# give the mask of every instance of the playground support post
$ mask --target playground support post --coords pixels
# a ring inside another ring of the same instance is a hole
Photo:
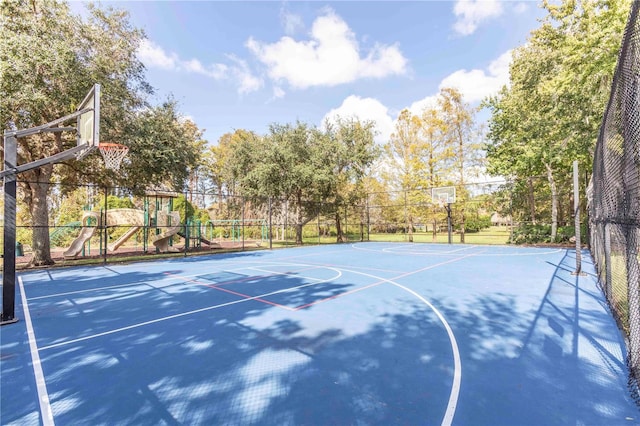
[[[15,281],[16,277],[15,270],[16,262],[15,258],[16,236],[16,198],[17,178],[15,174],[6,174],[4,178],[4,238],[3,242],[4,246],[3,257],[4,264],[3,273],[3,305],[0,321],[0,325],[13,323],[19,321],[15,317]],[[14,135],[5,135],[4,140],[4,170],[9,170],[14,169],[17,165],[17,139]]]

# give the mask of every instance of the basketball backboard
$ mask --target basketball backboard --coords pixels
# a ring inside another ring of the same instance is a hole
[[[453,186],[449,186],[447,187],[436,187],[432,188],[432,202],[435,204],[443,204],[443,205],[455,203],[456,199],[456,188]]]
[[[95,84],[78,107],[77,112],[87,110],[77,117],[77,144],[79,145],[88,144],[90,148],[97,146],[99,142],[100,112],[100,84]]]

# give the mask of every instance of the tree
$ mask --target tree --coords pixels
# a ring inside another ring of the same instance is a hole
[[[203,162],[203,172],[215,187],[218,204],[216,214],[218,218],[229,218],[225,209],[224,197],[234,197],[238,191],[238,182],[244,175],[248,167],[261,159],[254,156],[260,150],[260,137],[253,132],[241,129],[237,129],[232,133],[227,133],[221,136],[216,144],[205,150]],[[243,152],[235,153],[236,149]]]
[[[144,67],[136,57],[136,50],[144,36],[142,32],[130,27],[126,13],[119,11],[89,7],[90,16],[87,22],[71,14],[66,3],[19,0],[14,2],[3,2],[1,6],[0,45],[0,122],[7,128],[30,128],[70,114],[96,81],[102,85],[103,95],[102,114],[105,119],[101,130],[104,140],[118,140],[118,125],[127,113],[142,105],[144,95],[152,90],[143,78]],[[94,174],[96,161],[95,157],[84,161],[82,166],[75,160],[66,161],[63,166],[48,165],[26,172],[22,177],[22,189],[33,220],[34,229],[32,246],[34,255],[32,263],[36,265],[51,264],[47,196],[50,180],[55,172],[83,180]],[[22,164],[55,154],[75,145],[75,135],[68,133],[43,134],[18,140],[18,163]]]
[[[74,184],[91,182],[103,186],[134,183],[131,188],[133,192],[142,192],[148,184],[167,183],[175,189],[182,190],[191,169],[198,164],[197,152],[202,146],[198,128],[180,119],[175,102],[170,99],[159,107],[144,109],[146,96],[153,91],[144,78],[144,66],[137,58],[137,49],[144,37],[143,32],[130,26],[127,12],[109,8],[103,9],[89,5],[89,17],[85,20],[71,14],[66,3],[19,0],[15,2],[3,2],[0,9],[3,24],[0,29],[3,41],[0,45],[0,85],[3,95],[0,99],[0,121],[8,128],[29,128],[49,122],[73,112],[93,84],[100,83],[102,88],[100,133],[102,141],[119,142],[131,147],[127,159],[118,174],[105,169],[97,155],[87,157],[80,162],[74,159],[34,169],[22,175],[22,191],[33,220],[33,265],[51,264],[47,199],[50,181],[55,177],[69,189]],[[67,132],[38,135],[18,140],[18,160],[20,164],[51,156],[75,145],[75,134]]]
[[[486,103],[492,113],[489,123],[489,144],[487,152],[490,172],[526,180],[532,176],[546,175],[551,195],[552,240],[555,239],[560,205],[558,197],[562,187],[569,187],[569,171],[572,160],[579,159],[582,170],[590,171],[592,152],[605,106],[628,12],[629,0],[592,0],[586,1],[564,0],[558,4],[546,1],[542,4],[548,13],[540,27],[532,32],[526,45],[516,49],[510,69],[510,86],[503,89],[499,95]],[[533,210],[534,186],[529,179],[530,218],[534,221],[537,213]]]
[[[232,163],[243,172],[236,174],[242,195],[251,198],[256,204],[268,202],[268,197],[282,197],[293,207],[296,233],[296,244],[302,244],[302,228],[319,214],[322,201],[329,197],[335,185],[334,165],[324,160],[331,147],[329,138],[316,128],[312,128],[304,123],[298,122],[294,125],[271,124],[269,134],[263,138],[244,140],[234,147]]]
[[[426,201],[424,190],[428,185],[427,164],[424,160],[425,154],[425,146],[420,135],[422,123],[419,117],[412,114],[406,109],[400,113],[395,125],[395,132],[391,135],[390,140],[384,147],[387,171],[384,175],[387,182],[395,189],[401,191],[405,209],[404,213],[409,242],[413,242],[413,230],[414,220],[419,213],[419,205]]]
[[[449,154],[446,159],[452,167],[450,171],[452,175],[452,180],[458,188],[456,196],[456,201],[459,206],[458,210],[460,214],[460,241],[464,244],[465,232],[465,204],[468,199],[466,185],[476,170],[481,160],[479,155],[481,146],[478,142],[479,135],[474,122],[474,112],[470,106],[464,102],[462,94],[456,88],[442,88],[438,97],[438,104],[441,115],[441,120],[444,131],[445,152]]]
[[[335,185],[333,197],[334,213],[336,228],[337,242],[345,242],[346,238],[341,225],[340,212],[340,207],[352,206],[363,199],[362,181],[369,167],[379,154],[374,139],[375,134],[374,129],[375,123],[369,121],[361,122],[356,119],[345,119],[338,116],[334,122],[326,122],[325,131],[331,145],[330,149],[325,152],[325,161],[332,165],[335,177]]]
[[[129,136],[127,141],[130,148],[130,152],[136,155],[130,155],[121,168],[117,181],[123,185],[127,185],[135,194],[143,194],[148,186],[164,187],[174,191],[183,191],[186,187],[193,170],[201,164],[201,156],[206,142],[201,137],[202,133],[192,121],[182,119],[178,111],[176,102],[172,98],[159,105],[135,114],[135,119],[130,121],[126,129]]]

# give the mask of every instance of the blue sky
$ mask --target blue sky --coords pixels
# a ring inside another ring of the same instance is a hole
[[[288,123],[300,120],[319,126],[328,117],[337,114],[375,120],[379,132],[378,141],[383,142],[392,130],[394,120],[404,107],[417,112],[444,86],[458,86],[469,103],[475,104],[507,82],[510,50],[524,43],[530,30],[537,27],[542,12],[533,1],[460,0],[456,1],[294,2],[143,1],[103,3],[130,11],[132,24],[146,31],[147,39],[137,53],[147,68],[147,79],[157,90],[154,102],[161,102],[171,93],[179,103],[181,112],[205,130],[205,138],[214,144],[222,134],[241,128],[265,134],[271,122]]]

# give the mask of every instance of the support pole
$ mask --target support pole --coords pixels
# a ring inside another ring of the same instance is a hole
[[[107,253],[109,241],[108,236],[108,225],[107,221],[108,207],[108,191],[106,185],[104,188],[104,209],[103,228],[104,242],[103,263],[106,264],[107,262]]]
[[[451,207],[451,203],[447,203],[446,205],[447,215],[448,235],[448,244],[452,244],[452,226]]]
[[[576,265],[576,269],[573,274],[576,275],[581,275],[581,234],[580,223],[579,190],[579,171],[578,162],[576,159],[573,163],[573,185],[574,205],[575,243]]]
[[[16,190],[17,186],[15,174],[11,173],[4,176],[4,218],[3,291],[2,311],[0,321],[0,325],[10,324],[19,321],[15,316],[15,293],[16,275],[15,271],[16,261],[15,257],[16,239]],[[17,138],[14,136],[4,136],[4,170],[10,170],[15,168],[17,164]]]
[[[273,198],[269,197],[268,204],[268,211],[269,229],[268,233],[269,243],[269,247],[270,251],[273,248],[272,245],[273,240],[272,235],[272,199]]]

